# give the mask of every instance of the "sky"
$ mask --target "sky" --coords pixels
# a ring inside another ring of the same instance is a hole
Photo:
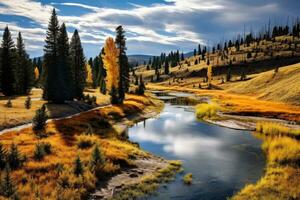
[[[31,57],[42,56],[47,27],[51,12],[54,7],[57,10],[60,23],[64,22],[68,29],[69,38],[77,28],[80,35],[86,57],[89,57],[98,55],[103,45],[106,38],[110,36],[114,37],[116,27],[122,25],[126,31],[127,43],[127,55],[137,54],[158,55],[162,52],[168,52],[172,50],[179,50],[185,52],[192,51],[199,43],[203,45],[213,45],[224,40],[233,39],[239,33],[243,34],[244,26],[247,33],[251,30],[258,31],[267,25],[270,18],[271,25],[276,24],[290,24],[299,16],[300,4],[300,0],[149,0],[145,1],[141,0],[43,0],[39,1],[35,0],[0,0],[0,37],[2,38],[3,31],[7,24],[12,34],[14,39],[16,39],[17,33],[21,31],[24,39],[27,51]]]

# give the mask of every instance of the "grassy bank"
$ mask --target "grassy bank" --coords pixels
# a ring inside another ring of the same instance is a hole
[[[198,96],[208,96],[222,107],[226,113],[234,114],[239,115],[244,115],[275,118],[293,121],[300,122],[300,106],[292,105],[284,103],[279,102],[267,101],[258,99],[257,96],[251,96],[239,94],[233,94],[224,90],[211,90],[199,89],[181,86],[169,86],[166,84],[156,84],[151,83],[147,84],[147,89],[154,90],[172,91],[185,92],[192,93]]]
[[[299,135],[299,131],[291,130],[288,128],[278,124],[258,124],[258,130],[261,134],[259,136],[263,139],[263,143],[262,147],[266,154],[267,159],[267,163],[265,175],[257,183],[248,185],[244,188],[232,198],[233,200],[264,199],[280,200],[285,199],[300,199],[300,193],[299,183],[300,177],[300,141],[295,137]]]
[[[34,133],[31,128],[26,128],[19,131],[6,133],[0,137],[3,148],[11,152],[12,143],[17,146],[20,159],[23,163],[10,172],[11,179],[17,191],[18,196],[24,199],[58,199],[83,199],[96,189],[96,183],[107,181],[107,178],[119,173],[121,171],[126,168],[136,167],[134,161],[138,158],[146,158],[150,156],[135,145],[125,140],[120,128],[114,124],[127,125],[151,112],[156,113],[162,109],[163,104],[159,101],[147,96],[128,95],[123,105],[108,106],[66,119],[49,122],[46,127],[46,133],[45,137],[41,138]],[[90,170],[91,163],[95,146],[99,146],[100,152],[103,157],[104,161],[100,168],[96,170]],[[41,156],[37,148],[40,144],[46,144],[52,150],[48,153]],[[75,161],[79,156],[82,169],[80,175],[76,175],[76,166]]]

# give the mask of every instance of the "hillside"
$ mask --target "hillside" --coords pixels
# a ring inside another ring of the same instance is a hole
[[[274,70],[269,71],[262,73],[254,75],[250,80],[233,83],[225,84],[224,87],[230,92],[241,94],[252,95],[256,95],[259,99],[277,101],[298,105],[300,105],[300,63],[280,68],[278,73],[274,73]]]

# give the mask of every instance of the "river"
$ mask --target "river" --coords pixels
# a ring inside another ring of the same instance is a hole
[[[173,199],[196,200],[215,199],[213,200],[225,199],[237,192],[247,184],[256,182],[263,174],[265,165],[265,157],[261,147],[261,141],[257,138],[253,136],[250,132],[230,129],[210,124],[196,119],[192,106],[186,104],[184,100],[190,94],[178,93],[173,93],[169,94],[159,94],[160,98],[166,101],[164,109],[158,117],[149,119],[143,122],[138,123],[128,130],[129,139],[140,144],[141,148],[156,155],[172,160],[182,160],[184,171],[178,174],[173,181],[163,184],[154,195],[143,197],[143,199]],[[191,185],[185,185],[182,180],[185,173],[193,173],[193,181]]]

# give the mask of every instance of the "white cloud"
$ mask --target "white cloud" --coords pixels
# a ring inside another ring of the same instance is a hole
[[[207,33],[202,33],[201,31],[209,32],[209,27],[199,25],[205,23],[214,26],[233,24],[244,23],[270,13],[274,13],[278,10],[278,6],[274,3],[261,6],[247,6],[240,2],[235,2],[220,0],[165,0],[165,3],[155,4],[145,6],[131,3],[132,7],[127,9],[121,9],[98,7],[73,2],[55,3],[44,5],[37,1],[33,0],[0,0],[0,12],[10,15],[22,16],[28,18],[41,27],[37,28],[26,28],[21,24],[12,23],[15,29],[19,28],[24,34],[24,38],[28,39],[30,44],[42,41],[45,37],[46,28],[48,23],[52,8],[58,5],[63,6],[75,6],[80,8],[87,9],[88,13],[77,16],[76,14],[59,16],[59,20],[66,23],[67,27],[70,27],[78,29],[82,38],[82,42],[88,44],[103,44],[106,37],[113,35],[116,27],[121,24],[123,25],[128,34],[128,44],[130,50],[130,44],[145,43],[164,45],[169,48],[184,47],[190,46],[191,48],[198,43],[204,43],[211,35]],[[141,44],[141,49],[145,46]],[[62,12],[64,8],[60,7]],[[137,50],[137,47],[132,48]]]

